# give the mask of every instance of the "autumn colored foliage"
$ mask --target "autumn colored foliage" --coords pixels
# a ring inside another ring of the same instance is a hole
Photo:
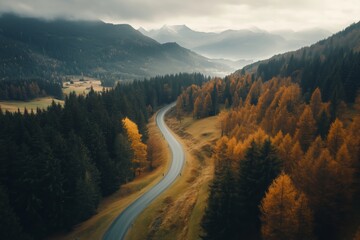
[[[122,120],[122,121],[124,128],[126,131],[128,137],[131,144],[131,147],[133,151],[134,152],[132,161],[134,172],[135,175],[136,173],[140,174],[142,170],[146,167],[147,159],[147,147],[148,146],[143,143],[141,138],[142,136],[139,132],[138,127],[135,123],[128,118],[127,117]]]
[[[353,218],[360,219],[356,204],[360,199],[359,163],[360,151],[360,120],[357,103],[349,107],[343,102],[338,102],[336,114],[331,110],[332,102],[323,102],[320,89],[316,88],[307,101],[299,85],[288,78],[274,78],[266,82],[252,79],[251,75],[235,76],[212,80],[201,87],[191,86],[178,97],[177,111],[192,113],[194,118],[199,118],[214,115],[209,106],[217,106],[217,109],[222,109],[218,115],[223,137],[219,140],[214,150],[215,168],[215,179],[210,188],[209,206],[203,219],[204,239],[216,239],[220,237],[228,239],[259,239],[261,234],[263,239],[341,239],[341,229]],[[345,121],[342,116],[349,108],[356,112]],[[263,153],[267,143],[271,152]],[[219,215],[218,211],[227,211],[228,207],[233,210]]]

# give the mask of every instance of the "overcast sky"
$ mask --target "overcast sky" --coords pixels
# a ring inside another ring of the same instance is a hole
[[[131,24],[135,29],[141,26],[146,29],[159,28],[164,25],[185,24],[194,29],[202,31],[219,31],[227,29],[260,28],[268,31],[286,29],[299,30],[311,28],[323,28],[335,33],[352,23],[360,21],[360,0],[354,0],[238,0],[0,0],[0,12],[13,12],[28,16],[34,16],[47,18],[100,19],[107,22]]]

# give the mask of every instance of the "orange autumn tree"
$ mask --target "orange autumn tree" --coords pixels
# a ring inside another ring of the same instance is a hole
[[[312,239],[313,218],[306,195],[297,190],[288,175],[282,173],[278,178],[273,181],[260,206],[261,214],[262,226],[261,230],[263,239],[268,240],[306,239]]]
[[[142,135],[139,133],[138,126],[132,121],[128,118],[127,117],[122,120],[122,122],[124,127],[127,133],[127,135],[131,144],[131,147],[134,153],[132,161],[134,173],[135,176],[137,171],[138,173],[139,175],[146,166],[147,164],[147,146],[143,143],[141,139]]]

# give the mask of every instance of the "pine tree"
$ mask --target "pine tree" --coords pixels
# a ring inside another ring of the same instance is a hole
[[[318,119],[320,112],[322,108],[322,104],[321,93],[319,88],[316,88],[313,93],[311,97],[310,103],[310,107],[313,114],[313,117],[314,119]]]
[[[29,239],[29,238],[23,234],[22,229],[22,228],[18,220],[18,218],[15,214],[9,202],[8,196],[6,191],[5,190],[1,185],[0,187],[0,238],[3,239],[20,239],[18,240]]]
[[[114,160],[117,167],[120,180],[121,183],[125,183],[132,179],[133,179],[132,162],[131,162],[133,158],[133,152],[131,148],[131,144],[129,142],[128,138],[122,134],[118,134],[115,139],[114,146]]]
[[[258,207],[266,191],[273,180],[280,172],[280,166],[279,161],[276,155],[275,150],[270,141],[266,140],[260,147],[253,141],[247,150],[244,159],[240,161],[238,184],[238,190],[239,228],[238,230],[241,237],[255,237],[258,235],[260,227],[259,216],[260,212]]]
[[[227,151],[226,147],[228,143],[228,137],[223,137],[216,144],[214,157],[215,159],[215,170],[214,179],[210,186],[210,194],[207,207],[201,223],[204,233],[201,238],[206,240],[215,239],[236,239],[237,226],[236,211],[236,196],[235,179],[232,161],[227,156]]]
[[[326,110],[324,109],[323,109],[320,114],[318,120],[317,124],[318,130],[318,135],[319,133],[321,137],[325,139],[328,133],[330,126],[330,117]]]

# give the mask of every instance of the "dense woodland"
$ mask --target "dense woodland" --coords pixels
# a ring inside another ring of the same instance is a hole
[[[61,82],[57,81],[51,81],[42,79],[38,79],[26,80],[21,79],[19,80],[4,80],[0,81],[0,100],[11,100],[26,101],[41,97],[52,96],[58,99],[63,99],[62,86]]]
[[[256,76],[260,76],[265,82],[276,76],[285,77],[291,77],[298,82],[307,101],[316,87],[320,88],[324,101],[333,101],[344,100],[347,102],[354,102],[356,95],[356,89],[358,89],[360,85],[359,79],[360,77],[360,53],[358,52],[354,53],[350,48],[334,48],[330,46],[326,46],[324,50],[320,53],[316,54],[310,51],[303,50],[300,59],[291,54],[289,61],[286,61],[284,57],[278,59],[274,59],[268,62],[259,65]]]
[[[225,65],[219,64],[182,47],[175,43],[169,43],[161,44],[154,40],[143,35],[128,24],[112,24],[99,21],[90,21],[55,19],[50,21],[29,17],[24,17],[3,13],[0,17],[0,79],[29,78],[42,78],[61,77],[67,75],[84,75],[103,80],[106,86],[113,86],[116,80],[128,80],[148,78],[154,76],[180,72],[202,72],[206,73],[227,69]]]
[[[223,136],[214,147],[215,176],[211,185],[207,209],[202,221],[202,226],[204,230],[203,239],[267,239],[344,239],[344,233],[354,234],[360,221],[360,161],[360,94],[353,103],[341,101],[325,101],[319,88],[315,88],[308,101],[299,84],[289,78],[273,78],[265,83],[260,78],[254,81],[252,75],[238,76],[233,75],[223,79],[214,79],[201,87],[193,85],[186,89],[177,99],[177,115],[180,120],[184,113],[192,113],[194,118],[201,118],[217,114],[220,107],[225,109],[219,113],[219,119]]]
[[[207,80],[202,74],[178,74],[125,84],[119,84],[112,90],[97,93],[91,90],[86,96],[69,95],[65,97],[65,103],[63,107],[54,103],[46,110],[39,110],[35,112],[13,113],[0,111],[0,239],[42,239],[52,233],[71,229],[76,224],[94,214],[101,197],[108,195],[119,189],[120,185],[132,179],[147,168],[151,168],[147,162],[146,147],[144,143],[148,140],[146,124],[149,116],[161,105],[174,101],[183,89],[192,84],[200,84]]]

